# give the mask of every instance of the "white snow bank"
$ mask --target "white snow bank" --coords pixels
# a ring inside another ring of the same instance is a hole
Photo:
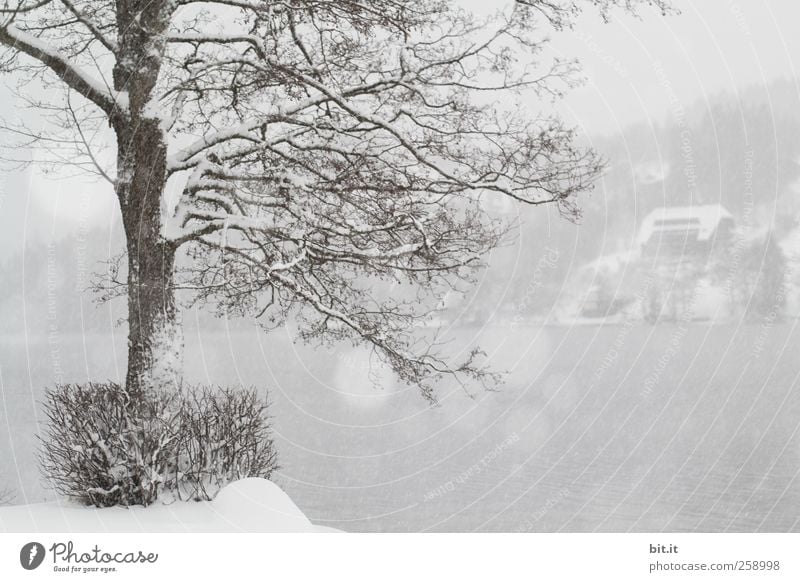
[[[148,507],[137,506],[128,508],[118,507],[98,509],[67,501],[4,507],[0,507],[0,532],[42,532],[63,533],[98,532],[142,532],[155,533],[178,532],[299,532],[336,531],[331,528],[313,525],[287,495],[275,484],[265,479],[249,478],[227,485],[211,502],[188,502],[178,501],[167,504],[158,502]]]

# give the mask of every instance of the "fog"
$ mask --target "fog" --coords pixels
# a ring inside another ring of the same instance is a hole
[[[473,290],[448,296],[435,320],[419,328],[420,337],[439,330],[454,358],[479,345],[505,380],[489,389],[442,380],[435,407],[356,346],[303,344],[294,321],[268,333],[248,320],[216,318],[201,306],[184,309],[186,382],[252,386],[269,395],[281,468],[275,479],[314,522],[354,531],[798,531],[800,361],[794,356],[800,312],[800,70],[800,39],[793,29],[800,16],[797,2],[677,1],[681,14],[664,17],[644,9],[639,18],[618,14],[607,24],[594,14],[583,14],[574,29],[553,34],[553,52],[580,60],[585,82],[554,107],[608,163],[594,190],[579,196],[580,221],[570,223],[555,208],[496,203],[488,211],[517,225],[502,247],[494,251]],[[88,288],[96,272],[123,247],[120,218],[111,186],[103,181],[8,164],[0,183],[0,481],[15,492],[17,504],[55,498],[43,483],[36,462],[43,390],[58,383],[125,379],[126,351],[125,301],[99,303]],[[5,114],[38,121],[4,86],[0,99]],[[18,151],[19,158],[36,160],[36,151]]]

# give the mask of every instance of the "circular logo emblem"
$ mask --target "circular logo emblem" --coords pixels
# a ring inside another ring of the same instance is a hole
[[[29,542],[23,546],[20,552],[20,562],[23,568],[27,570],[33,570],[40,566],[45,557],[45,549],[43,545],[37,542]]]

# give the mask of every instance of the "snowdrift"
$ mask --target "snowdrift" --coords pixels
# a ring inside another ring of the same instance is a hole
[[[250,478],[233,483],[222,489],[213,501],[191,502],[177,501],[170,503],[157,502],[149,507],[138,506],[132,507],[92,508],[66,501],[4,507],[0,507],[0,532],[41,532],[64,533],[99,532],[138,532],[159,533],[182,532],[321,532],[338,531],[331,528],[314,525],[277,485],[265,479]]]

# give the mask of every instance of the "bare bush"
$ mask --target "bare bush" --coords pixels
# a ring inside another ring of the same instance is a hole
[[[225,484],[247,477],[260,477],[268,479],[277,467],[277,455],[270,434],[267,412],[267,402],[251,390],[218,389],[213,390],[203,387],[186,394],[181,420],[181,436],[177,450],[178,471],[174,488],[181,498],[212,499]]]
[[[44,406],[49,425],[42,440],[41,467],[46,480],[59,493],[86,504],[100,507],[139,505],[151,505],[165,491],[182,498],[211,499],[221,487],[234,480],[253,476],[269,478],[276,465],[276,456],[270,436],[265,402],[253,391],[222,390],[214,391],[205,387],[183,393],[152,392],[132,400],[122,386],[113,383],[103,384],[92,383],[85,385],[63,385],[47,391]]]
[[[123,387],[115,384],[90,383],[59,386],[46,392],[44,411],[48,420],[48,427],[42,442],[41,465],[45,478],[57,492],[82,502],[100,507],[120,505],[148,505],[155,501],[173,462],[173,452],[178,436],[180,402],[175,394],[151,393],[145,398],[131,399]]]

